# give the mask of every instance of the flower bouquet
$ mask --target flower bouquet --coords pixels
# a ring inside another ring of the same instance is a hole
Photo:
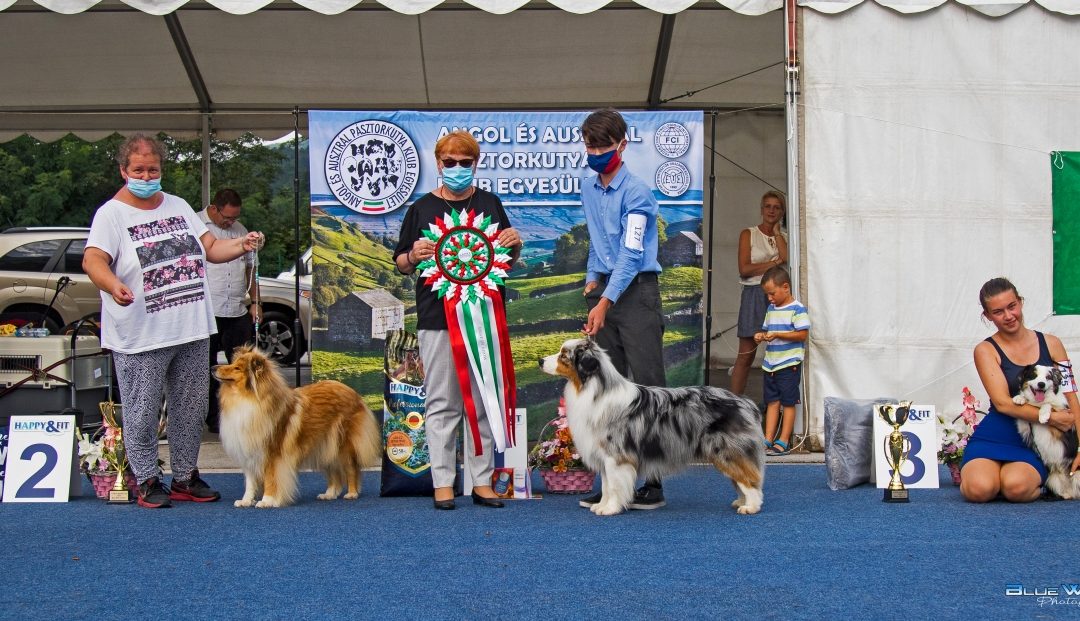
[[[948,416],[938,415],[940,446],[938,453],[939,463],[946,465],[949,469],[955,484],[960,485],[960,465],[963,459],[963,453],[968,441],[985,412],[978,409],[980,403],[975,398],[968,387],[963,387],[962,396],[963,409],[961,413],[950,420]]]
[[[539,470],[548,491],[552,493],[587,493],[592,490],[595,474],[586,469],[574,445],[566,417],[564,405],[560,402],[557,417],[547,423],[541,431],[539,440],[529,452],[529,467]]]
[[[86,434],[78,429],[78,452],[81,470],[85,472],[93,485],[98,498],[107,499],[116,481],[117,473],[124,472],[126,484],[129,490],[136,489],[137,485],[134,475],[129,471],[123,440],[122,430],[115,417],[115,406],[111,403],[101,403],[102,419],[102,427],[92,434]]]

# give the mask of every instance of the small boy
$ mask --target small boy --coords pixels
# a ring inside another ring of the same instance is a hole
[[[767,405],[765,421],[766,455],[783,455],[789,453],[795,418],[795,405],[800,402],[800,369],[804,357],[810,322],[806,307],[792,297],[790,276],[783,267],[773,266],[762,275],[761,285],[770,304],[767,310],[761,332],[756,333],[754,337],[756,343],[767,342],[762,368],[764,373],[764,399]],[[781,406],[783,407],[782,425],[777,435],[778,420]]]

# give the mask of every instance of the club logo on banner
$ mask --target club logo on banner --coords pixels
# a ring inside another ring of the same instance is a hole
[[[413,192],[419,179],[419,154],[409,134],[393,123],[377,120],[366,120],[351,124],[343,129],[331,140],[324,157],[324,170],[327,183],[332,193],[345,206],[359,213],[374,215],[391,212],[405,204]]]

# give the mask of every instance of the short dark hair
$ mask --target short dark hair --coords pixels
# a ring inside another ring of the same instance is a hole
[[[780,286],[786,284],[790,286],[791,284],[790,276],[787,270],[777,264],[767,270],[762,276],[761,281],[762,284],[770,282],[777,286]]]
[[[985,313],[987,310],[987,301],[992,297],[1011,290],[1016,296],[1018,300],[1023,300],[1016,288],[1006,277],[996,277],[984,283],[979,292],[979,301]]]
[[[619,142],[627,136],[627,125],[621,114],[613,108],[604,108],[592,112],[581,125],[582,138],[587,147],[605,147]]]
[[[242,200],[238,192],[230,188],[223,188],[216,193],[213,198],[212,203],[216,208],[220,209],[228,205],[233,205],[238,207],[242,207]]]
[[[146,145],[153,154],[157,156],[159,160],[159,164],[163,165],[167,157],[167,152],[163,144],[155,138],[141,133],[134,133],[119,146],[116,159],[120,166],[125,169],[129,166],[131,154],[140,150],[140,145]]]

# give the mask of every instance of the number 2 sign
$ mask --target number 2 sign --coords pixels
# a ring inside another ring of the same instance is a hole
[[[75,417],[71,415],[41,415],[37,416],[12,416],[10,420],[6,470],[3,492],[3,502],[66,502],[69,497],[75,425]]]

